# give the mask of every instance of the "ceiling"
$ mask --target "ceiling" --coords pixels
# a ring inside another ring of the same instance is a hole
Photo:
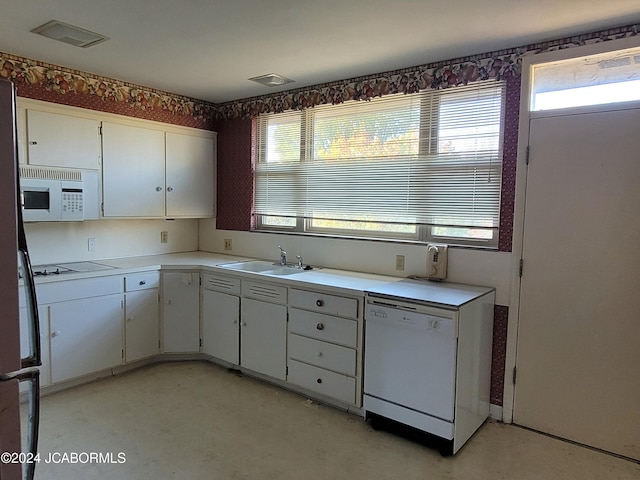
[[[492,0],[486,3],[473,0],[258,0],[113,0],[88,2],[84,0],[4,0],[0,16],[0,51],[216,103],[450,59],[550,40],[611,27],[640,23],[640,1],[632,0]],[[48,39],[29,31],[54,18],[111,37],[107,41],[85,49]],[[275,72],[296,81],[281,87],[267,87],[251,82],[248,78]]]

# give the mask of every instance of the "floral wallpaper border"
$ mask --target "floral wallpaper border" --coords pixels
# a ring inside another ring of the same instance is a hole
[[[627,37],[640,34],[640,23],[533,45],[430,64],[324,84],[241,100],[217,104],[217,117],[223,119],[253,117],[262,113],[277,113],[292,109],[299,110],[323,104],[338,104],[350,100],[367,100],[373,97],[396,93],[412,93],[429,88],[437,89],[463,85],[471,82],[520,76],[522,56]]]
[[[216,116],[216,108],[214,104],[117,80],[0,52],[0,77],[13,81],[16,85],[19,96],[86,107],[96,110],[112,111],[142,118],[168,120],[158,116],[171,117],[168,122],[205,129]],[[92,100],[99,99],[102,105]]]

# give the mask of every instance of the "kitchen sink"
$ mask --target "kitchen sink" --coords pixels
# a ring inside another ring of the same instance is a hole
[[[232,263],[219,265],[219,267],[226,268],[238,271],[257,273],[269,275],[282,276],[295,274],[307,271],[294,265],[282,265],[278,263],[274,263],[269,261],[257,260],[253,261],[249,261]]]

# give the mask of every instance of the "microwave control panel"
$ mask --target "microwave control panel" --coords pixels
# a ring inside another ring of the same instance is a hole
[[[80,188],[66,188],[62,187],[62,220],[83,220],[83,190]]]

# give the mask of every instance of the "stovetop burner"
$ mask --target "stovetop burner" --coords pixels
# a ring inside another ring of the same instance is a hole
[[[37,266],[33,267],[33,276],[41,276],[58,275],[71,272],[73,271],[67,268],[54,265],[45,265],[43,266]]]

